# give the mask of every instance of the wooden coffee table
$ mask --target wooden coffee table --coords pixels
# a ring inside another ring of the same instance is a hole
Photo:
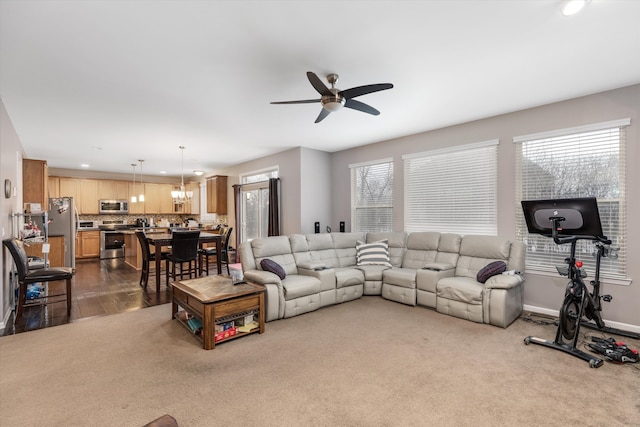
[[[203,348],[207,350],[214,349],[215,344],[244,336],[256,332],[262,334],[265,328],[264,301],[265,286],[251,283],[233,284],[230,277],[218,275],[175,282],[171,283],[172,291],[172,318],[178,320],[203,341]],[[242,328],[229,329],[229,333],[223,334],[216,339],[216,326],[228,325],[232,322],[237,322],[253,315],[258,325],[247,331],[241,331]],[[186,315],[192,316],[201,322],[202,328],[199,334],[193,331],[193,325],[190,326]]]

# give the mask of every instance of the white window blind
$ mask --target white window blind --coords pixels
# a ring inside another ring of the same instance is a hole
[[[513,138],[517,145],[516,154],[516,222],[518,238],[527,244],[527,271],[556,272],[555,266],[563,266],[571,245],[556,245],[551,238],[528,233],[519,201],[528,200],[587,197],[596,197],[598,204],[600,217],[604,234],[613,241],[613,245],[619,247],[618,258],[603,258],[601,264],[601,278],[626,280],[626,212],[625,189],[626,182],[625,135],[624,127],[630,123],[630,119]],[[594,246],[592,241],[580,240],[577,245],[576,256],[584,263],[589,276],[593,277],[595,270]]]
[[[371,163],[351,165],[351,177],[352,231],[363,232],[391,231],[393,227],[393,159],[386,159]]]
[[[405,213],[405,230],[409,232],[420,231],[438,231],[462,234],[476,234],[493,235],[497,234],[497,153],[498,139],[453,148],[403,156],[404,163]]]

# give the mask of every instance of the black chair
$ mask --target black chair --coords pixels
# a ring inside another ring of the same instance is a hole
[[[67,316],[70,316],[71,311],[72,297],[71,282],[74,274],[72,268],[68,267],[45,268],[34,270],[29,270],[28,257],[25,251],[22,241],[17,239],[7,239],[2,242],[9,249],[17,268],[19,289],[15,320],[17,320],[21,317],[24,306],[27,305],[26,298],[28,285],[36,283],[66,280],[66,292],[31,299],[29,305],[44,305],[63,302],[66,300],[50,300],[53,298],[66,295],[67,311]]]
[[[193,231],[177,231],[172,233],[172,243],[171,241],[172,252],[166,256],[166,280],[168,285],[170,276],[174,280],[183,278],[188,275],[190,278],[198,276],[198,256],[199,240],[200,230]],[[179,264],[179,274],[176,270],[176,264]],[[184,267],[186,263],[188,267],[185,269]]]
[[[157,254],[151,252],[149,243],[147,239],[146,235],[144,231],[137,231],[135,232],[141,247],[142,257],[142,268],[141,277],[139,283],[141,287],[147,288],[148,281],[151,262],[155,262]],[[160,255],[160,259],[166,260],[169,253],[163,251]]]
[[[232,233],[233,227],[229,227],[221,230],[220,233],[222,235],[221,250],[221,263],[226,265],[228,275],[230,275],[229,262],[228,255],[230,238]],[[215,246],[210,248],[204,248],[200,250],[200,275],[204,272],[209,276],[209,256],[217,257],[217,252]],[[204,263],[202,257],[204,257]]]

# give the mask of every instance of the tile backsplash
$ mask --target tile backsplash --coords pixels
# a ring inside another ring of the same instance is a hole
[[[80,215],[80,220],[95,221],[103,221],[122,220],[126,224],[134,224],[137,218],[145,218],[149,219],[152,218],[155,224],[159,223],[161,220],[165,220],[170,223],[184,223],[190,219],[200,222],[200,216],[192,214],[144,215],[102,215]],[[205,221],[204,225],[210,225],[227,224],[227,215],[218,215],[215,221]]]

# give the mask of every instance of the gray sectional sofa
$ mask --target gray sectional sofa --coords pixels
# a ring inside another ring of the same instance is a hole
[[[518,272],[524,271],[525,245],[496,236],[460,235],[434,232],[373,232],[369,233],[335,233],[280,236],[257,239],[241,244],[238,251],[244,274],[246,280],[262,284],[266,286],[266,321],[296,316],[326,306],[350,301],[366,295],[379,295],[386,299],[413,306],[418,305],[432,308],[441,313],[477,322],[506,327],[521,314],[523,303],[523,277]],[[357,243],[387,242],[389,264],[365,264],[357,261]],[[479,271],[493,261],[504,261],[509,274],[498,274],[481,283],[476,280]],[[262,269],[261,262],[267,258],[280,265],[285,274],[282,280],[278,274]]]

